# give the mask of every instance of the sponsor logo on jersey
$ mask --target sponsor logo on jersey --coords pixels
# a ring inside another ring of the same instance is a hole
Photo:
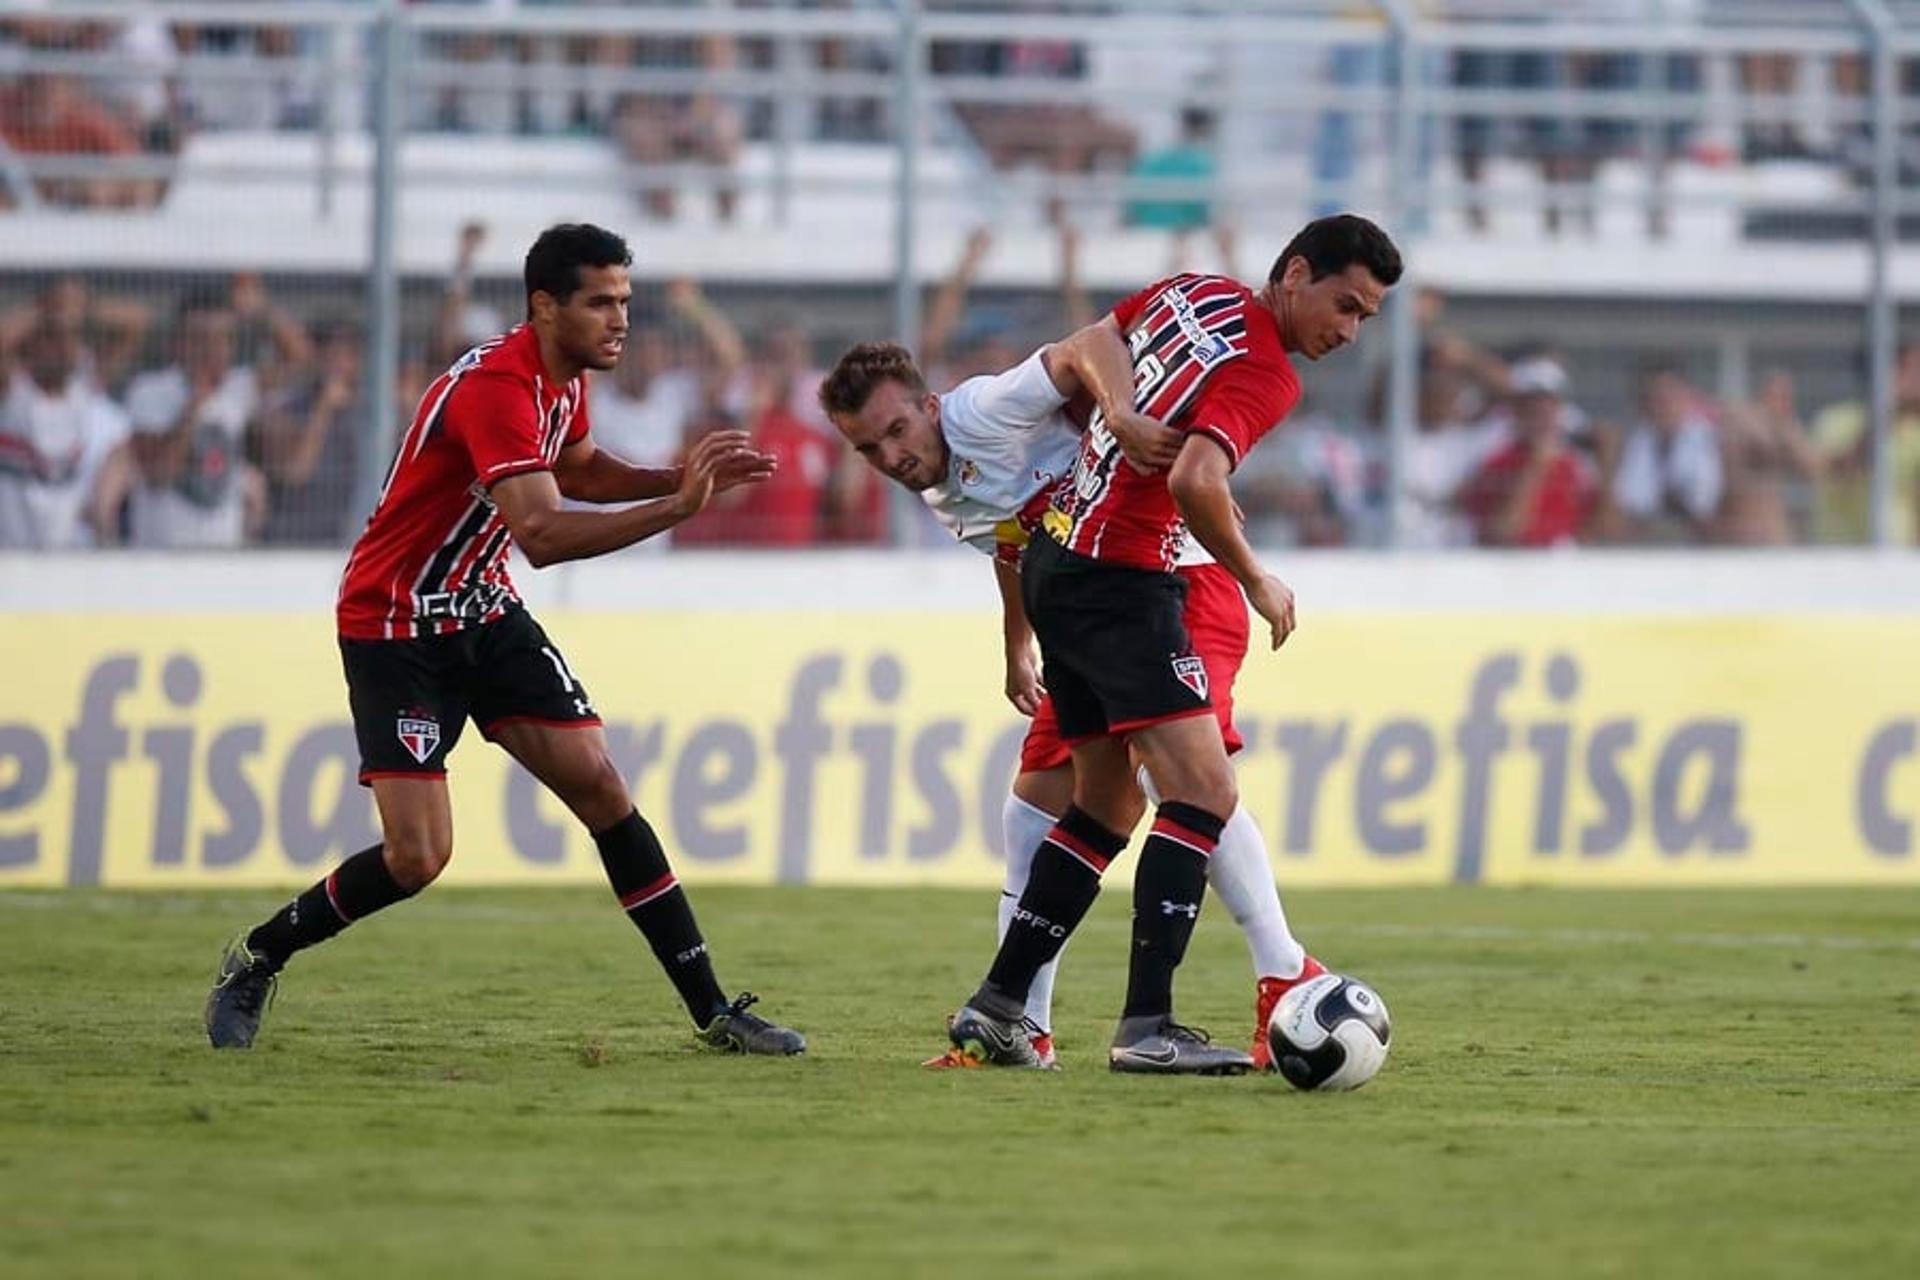
[[[1202,658],[1190,655],[1175,658],[1172,663],[1173,673],[1181,682],[1203,699],[1208,697],[1208,677]]]
[[[1232,346],[1225,337],[1219,334],[1213,334],[1203,343],[1195,344],[1191,357],[1205,369],[1210,369],[1214,365],[1233,356]]]
[[[402,715],[397,721],[397,734],[402,744],[418,763],[425,764],[441,740],[440,727],[435,720]]]

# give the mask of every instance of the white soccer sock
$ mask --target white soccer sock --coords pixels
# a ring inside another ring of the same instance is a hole
[[[1003,808],[1003,846],[1005,850],[1005,868],[1004,891],[999,901],[997,939],[1004,941],[1016,906],[1027,884],[1034,853],[1058,819],[1010,793]],[[1037,972],[1028,995],[1025,1015],[1045,1031],[1050,1032],[1053,989],[1059,960],[1057,956]]]
[[[1274,879],[1264,836],[1244,805],[1237,807],[1226,824],[1208,865],[1208,880],[1242,930],[1250,950],[1256,977],[1272,976],[1286,978],[1298,976],[1305,962],[1305,952],[1291,933]]]
[[[1243,932],[1250,951],[1256,978],[1270,976],[1289,978],[1300,974],[1306,953],[1292,935],[1277,890],[1263,833],[1242,804],[1229,817],[1208,863],[1208,881]],[[1160,799],[1144,766],[1137,775],[1144,794],[1156,807]]]

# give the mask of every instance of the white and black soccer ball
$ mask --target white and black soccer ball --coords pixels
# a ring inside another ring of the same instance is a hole
[[[1295,986],[1277,1003],[1266,1029],[1276,1068],[1292,1085],[1304,1090],[1338,1091],[1356,1089],[1375,1076],[1386,1059],[1391,1033],[1389,1014],[1380,996],[1367,985],[1350,977],[1327,973]]]

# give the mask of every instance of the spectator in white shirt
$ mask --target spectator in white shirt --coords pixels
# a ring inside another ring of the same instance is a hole
[[[42,324],[26,332],[10,355],[0,348],[0,379],[4,384],[4,399],[0,399],[0,548],[65,549],[94,545],[102,469],[126,433],[125,414],[96,387],[86,368],[79,335],[73,328]]]
[[[1701,542],[1720,507],[1725,485],[1719,429],[1706,401],[1675,368],[1658,366],[1649,369],[1641,376],[1641,419],[1626,435],[1609,490],[1618,518],[1618,534],[1626,541],[1662,543]]]
[[[224,301],[202,296],[187,299],[178,312],[177,335],[179,364],[139,375],[130,383],[125,400],[133,431],[132,451],[140,475],[130,499],[131,542],[136,546],[175,548],[238,548],[264,515],[264,484],[258,472],[244,462],[245,437],[260,405],[253,370],[233,364],[235,317]]]

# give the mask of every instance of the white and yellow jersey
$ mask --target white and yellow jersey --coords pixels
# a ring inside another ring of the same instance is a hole
[[[1071,470],[1079,449],[1080,430],[1066,413],[1066,404],[1037,350],[1018,365],[999,374],[973,377],[940,397],[940,427],[950,453],[947,477],[920,494],[938,521],[960,539],[986,554],[1015,560],[1045,513],[1052,490]],[[1178,558],[1179,568],[1212,563],[1213,558],[1189,535]]]
[[[940,428],[950,451],[947,476],[920,494],[939,522],[963,541],[989,555],[1023,545],[1043,510],[1051,490],[1070,471],[1079,447],[1079,431],[1065,411],[1066,400],[1052,381],[1038,350],[1021,363],[1002,373],[971,378],[939,397]]]

